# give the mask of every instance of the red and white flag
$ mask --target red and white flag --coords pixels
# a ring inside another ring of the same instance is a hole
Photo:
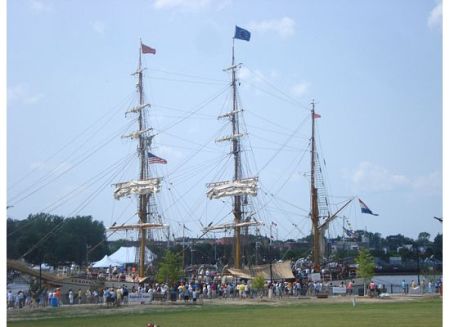
[[[156,54],[156,50],[155,49],[148,46],[142,43],[141,44],[142,53],[145,54],[149,53],[152,54]]]

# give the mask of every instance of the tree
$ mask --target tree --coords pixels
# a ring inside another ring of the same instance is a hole
[[[168,250],[167,250],[159,265],[156,277],[156,281],[159,283],[168,283],[170,286],[175,284],[179,279],[179,278],[183,276],[182,261],[180,256]]]
[[[97,260],[104,256],[107,249],[105,233],[105,229],[103,223],[93,220],[91,216],[81,216],[66,218],[54,215],[44,213],[40,213],[35,215],[31,215],[25,220],[12,220],[8,219],[8,229],[7,248],[8,258],[12,259],[16,259],[24,255],[25,260],[34,264],[39,264],[42,262],[46,262],[54,266],[62,263],[71,262],[75,262],[81,265],[88,260]],[[87,253],[88,249],[93,249],[91,253]]]
[[[264,288],[265,280],[263,276],[261,275],[257,275],[253,280],[252,285],[257,291],[257,292],[261,293],[260,294],[262,298],[262,289]]]
[[[366,283],[373,277],[375,269],[375,264],[374,259],[368,250],[364,248],[361,248],[358,255],[355,260],[358,265],[357,272],[357,277],[363,278],[364,280],[364,292],[366,289]]]
[[[418,241],[425,243],[429,242],[430,234],[426,232],[420,232],[418,235]]]
[[[433,248],[433,252],[436,259],[442,261],[442,234],[437,234],[435,238],[434,239]]]

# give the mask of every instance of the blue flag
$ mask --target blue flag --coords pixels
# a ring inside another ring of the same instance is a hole
[[[376,216],[378,216],[378,214],[373,213],[364,202],[360,199],[359,200],[358,198],[361,209],[362,214],[363,213],[370,214]]]
[[[234,38],[243,40],[248,41],[250,40],[251,33],[247,30],[244,29],[237,26],[235,28],[235,34]]]

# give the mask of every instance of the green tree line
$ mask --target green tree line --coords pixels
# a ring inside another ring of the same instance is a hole
[[[44,262],[54,266],[73,262],[80,265],[85,264],[87,260],[91,261],[98,260],[106,254],[108,249],[107,247],[105,229],[103,223],[96,221],[90,216],[63,217],[44,213],[30,215],[26,220],[21,220],[7,219],[7,257],[10,259],[16,259],[23,258],[28,262],[35,264],[39,264]]]

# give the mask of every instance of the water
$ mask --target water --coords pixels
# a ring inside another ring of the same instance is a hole
[[[379,276],[375,276],[371,279],[376,283],[379,284],[379,283],[387,285],[401,285],[402,281],[405,280],[409,285],[413,280],[417,284],[418,280],[418,276],[416,275],[377,275]],[[429,276],[420,275],[420,280],[421,282],[424,278],[427,283],[430,277],[431,280],[432,279],[436,280],[441,277],[441,275]]]
[[[29,290],[30,286],[28,283],[22,282],[14,282],[12,283],[8,283],[7,285],[7,289],[12,291],[13,294],[17,294],[20,290],[25,291]]]

